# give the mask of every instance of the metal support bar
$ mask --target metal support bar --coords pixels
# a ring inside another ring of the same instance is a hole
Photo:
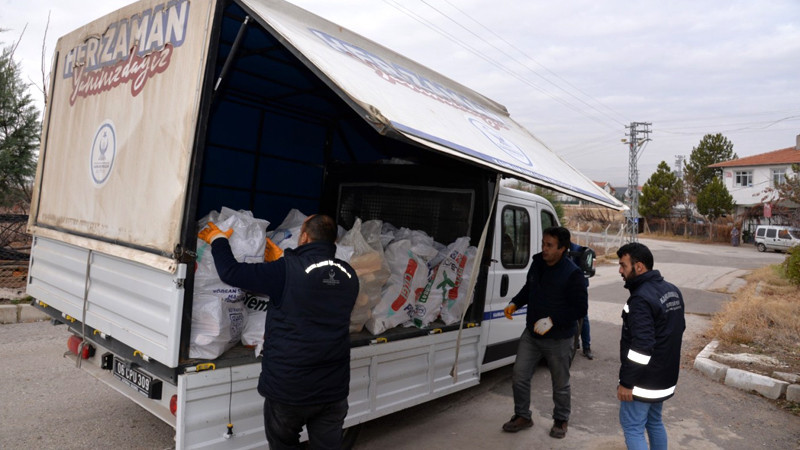
[[[231,65],[236,55],[247,26],[250,20],[250,16],[246,16],[240,27],[229,53],[214,87],[214,92],[216,93],[230,68]]]

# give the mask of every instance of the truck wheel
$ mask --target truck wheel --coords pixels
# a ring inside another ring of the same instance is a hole
[[[758,251],[761,252],[765,252],[766,250],[766,246],[762,243],[758,243],[757,246]]]

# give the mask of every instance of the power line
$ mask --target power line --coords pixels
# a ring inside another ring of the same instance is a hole
[[[542,75],[528,65],[514,57],[480,36],[470,29],[454,19],[444,12],[430,4],[425,0],[419,0],[424,4],[469,33],[488,44],[508,57],[513,61],[525,68],[540,78],[571,97],[620,125],[625,124],[607,113],[590,104]],[[580,93],[604,107],[613,113],[621,115],[598,100],[574,86],[557,74],[546,67],[524,51],[511,43],[482,23],[475,19],[464,11],[453,4],[448,0],[444,1],[458,11],[464,16],[530,60]]]
[[[609,127],[610,125],[601,121],[600,119],[581,110],[575,106],[561,98],[554,95],[527,78],[510,69],[502,63],[488,56],[442,29],[431,22],[393,0],[384,0],[384,2],[432,30],[436,32],[489,63],[494,65],[504,72],[535,89],[565,107],[592,120],[605,127]]]
[[[711,120],[735,118],[780,115],[793,115],[800,114],[800,110],[796,109],[783,109],[785,110],[763,111],[751,113],[747,113],[723,115],[711,117],[683,117],[680,119],[659,119],[659,123],[672,123],[695,122],[699,120]]]
[[[765,122],[750,122],[726,124],[702,125],[683,127],[686,129],[705,129],[714,128],[721,132],[757,131],[765,130],[773,126],[786,121],[800,120],[800,115],[793,116],[788,116],[776,120]],[[661,131],[668,134],[687,135],[697,134],[695,132],[683,131],[674,131],[667,129]],[[738,128],[718,129],[722,127],[733,127],[735,126],[739,126]]]

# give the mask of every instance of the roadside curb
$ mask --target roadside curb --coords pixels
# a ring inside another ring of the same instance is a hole
[[[796,384],[800,379],[799,375],[782,373],[776,371],[772,373],[773,377],[758,374],[739,369],[732,368],[711,358],[720,343],[714,339],[695,357],[694,368],[713,380],[724,383],[726,385],[750,392],[755,392],[769,399],[777,399],[784,398],[789,401],[800,402],[800,384]]]
[[[28,323],[49,320],[50,316],[28,304],[20,304],[18,305],[0,305],[0,324]]]

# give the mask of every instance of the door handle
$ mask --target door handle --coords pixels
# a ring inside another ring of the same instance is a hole
[[[503,274],[501,278],[500,293],[500,297],[504,297],[507,295],[509,286],[509,277],[507,274]]]

